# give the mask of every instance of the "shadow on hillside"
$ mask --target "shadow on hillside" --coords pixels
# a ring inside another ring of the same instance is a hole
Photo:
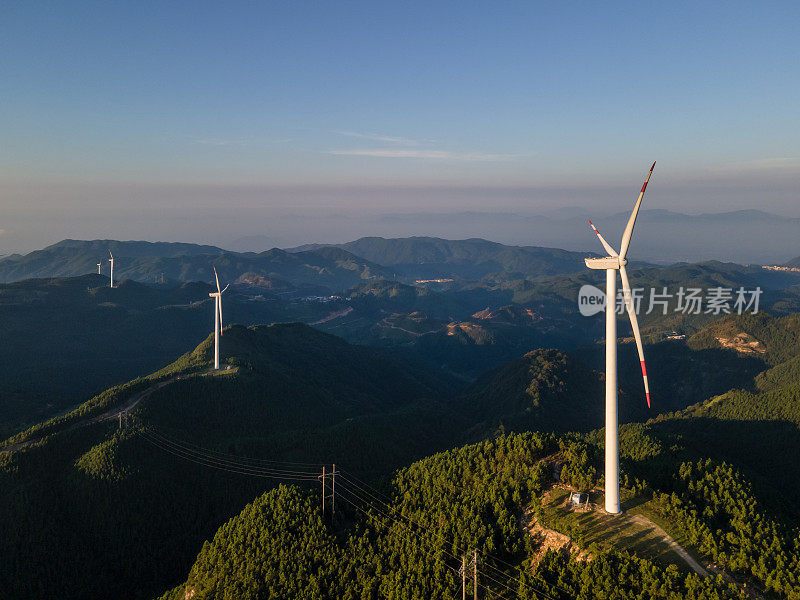
[[[800,463],[797,459],[800,448],[800,430],[796,424],[785,420],[731,420],[701,417],[666,420],[649,424],[648,429],[664,443],[664,450],[658,455],[641,461],[628,463],[632,471],[662,478],[661,484],[669,485],[667,479],[680,462],[707,458],[730,464],[741,471],[753,482],[757,496],[772,508],[794,521],[797,517],[789,500],[800,492]]]

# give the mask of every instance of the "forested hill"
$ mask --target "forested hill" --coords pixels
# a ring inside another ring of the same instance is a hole
[[[550,461],[562,462],[560,483],[588,490],[601,485],[603,430],[582,436],[542,434],[505,435],[427,458],[397,472],[390,485],[370,484],[343,471],[338,482],[337,519],[322,520],[318,495],[287,486],[257,498],[204,544],[185,581],[162,596],[162,600],[232,597],[240,598],[285,597],[314,599],[401,598],[460,598],[459,558],[475,547],[480,558],[482,597],[571,599],[576,598],[674,598],[699,599],[744,598],[747,591],[763,598],[800,599],[800,525],[794,505],[800,479],[796,457],[800,449],[800,357],[796,356],[756,376],[753,362],[737,381],[752,386],[752,390],[735,389],[670,415],[621,427],[622,476],[626,511],[641,506],[699,559],[732,576],[740,583],[729,587],[722,578],[706,578],[595,545],[579,545],[592,559],[589,563],[555,552],[541,557],[519,524],[534,515],[551,482]],[[547,416],[549,411],[574,414],[589,409],[580,402],[581,380],[591,388],[601,384],[585,367],[556,351],[537,351],[497,370],[471,387],[461,410],[490,411],[515,416],[518,427],[533,415]],[[768,317],[757,331],[769,346],[788,323]],[[598,537],[597,533],[573,520],[567,530],[577,543]],[[702,361],[728,353],[737,361],[735,349],[698,348],[694,354]],[[542,559],[534,570],[530,561]]]
[[[337,511],[334,518],[321,516],[319,493],[285,486],[257,498],[204,544],[183,583],[163,595],[160,600],[231,598],[242,600],[281,598],[325,600],[461,598],[460,557],[477,552],[480,598],[571,600],[575,598],[715,600],[741,598],[752,588],[768,597],[796,599],[800,596],[800,537],[757,500],[746,477],[728,466],[710,461],[670,461],[663,471],[671,476],[666,481],[639,479],[637,487],[659,519],[692,543],[692,549],[748,583],[733,587],[720,577],[707,578],[659,561],[580,542],[593,534],[580,526],[570,531],[583,554],[577,561],[575,552],[538,554],[538,547],[522,524],[542,516],[537,507],[552,484],[552,460],[562,463],[560,484],[588,490],[600,483],[601,448],[577,437],[530,434],[506,435],[432,456],[397,472],[389,485],[376,487],[342,470],[337,481]]]
[[[267,326],[226,328],[222,340],[222,372],[208,374],[214,344],[211,337],[171,365],[151,375],[104,392],[73,411],[25,431],[4,444],[11,452],[0,452],[0,556],[7,557],[0,565],[0,587],[15,598],[67,597],[88,598],[152,597],[185,577],[204,540],[248,502],[284,479],[271,479],[265,475],[298,476],[314,489],[322,463],[336,462],[361,479],[372,478],[428,454],[483,435],[501,423],[566,430],[586,427],[579,410],[563,410],[557,423],[558,406],[586,371],[562,354],[543,351],[541,365],[530,358],[524,375],[516,379],[508,402],[491,409],[495,398],[484,382],[468,397],[452,398],[453,383],[385,351],[356,346],[298,323]],[[119,430],[117,411],[131,406],[127,427]],[[279,471],[268,469],[277,460]],[[524,421],[514,421],[521,411]]]
[[[319,466],[333,457],[360,474],[387,470],[451,444],[452,436],[467,427],[443,405],[449,383],[414,364],[401,364],[383,351],[354,346],[301,324],[248,327],[234,326],[224,329],[222,363],[230,368],[216,374],[207,374],[214,347],[211,337],[167,368],[100,394],[74,411],[15,436],[0,451],[0,572],[0,589],[10,598],[147,598],[171,585],[190,565],[205,538],[255,496],[282,480],[265,477],[259,468],[273,460],[304,464],[287,467],[316,487]],[[116,411],[138,399],[125,428],[120,431]],[[199,456],[183,455],[200,446]],[[249,457],[242,468],[235,456]]]
[[[511,246],[478,238],[454,240],[430,237],[391,238],[367,237],[346,243],[334,245],[372,262],[393,268],[404,275],[417,278],[455,276],[471,279],[479,279],[491,273],[515,273],[521,276],[537,276],[576,272],[585,269],[583,260],[587,254],[537,246]],[[318,244],[314,244],[293,249],[299,251],[324,247]]]
[[[487,420],[491,423],[501,422],[504,426],[515,430],[562,431],[586,431],[601,426],[603,419],[603,405],[598,400],[602,397],[603,386],[600,374],[561,351],[548,349],[530,351],[522,357],[489,372],[472,385],[456,400],[460,409],[478,421]]]
[[[77,240],[67,239],[42,249],[23,255],[15,254],[0,259],[0,281],[7,282],[40,277],[65,277],[97,272],[97,263],[102,263],[103,272],[108,272],[109,251],[116,257],[131,259],[164,259],[185,256],[216,256],[223,253],[222,249],[212,246],[183,243],[105,240]],[[115,273],[123,274],[115,268]]]
[[[707,348],[718,347],[731,349],[739,353],[760,357],[774,366],[800,355],[800,313],[791,314],[781,317],[775,317],[766,313],[759,314],[731,315],[716,322],[694,335],[688,342],[692,348]]]
[[[97,272],[97,263],[101,263],[101,273],[109,275],[109,249],[115,256],[114,272],[115,280],[132,279],[139,281],[155,282],[162,279],[183,282],[199,280],[213,281],[212,262],[225,280],[230,282],[244,275],[276,279],[289,282],[296,286],[303,285],[325,286],[330,291],[338,291],[354,285],[362,279],[377,277],[391,277],[391,271],[339,248],[323,248],[314,251],[289,253],[277,248],[260,253],[236,253],[209,246],[167,243],[65,240],[59,243],[23,256],[14,255],[0,259],[0,282],[8,282],[31,278],[76,276]]]

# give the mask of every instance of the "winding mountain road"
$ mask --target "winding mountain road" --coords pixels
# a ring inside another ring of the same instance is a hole
[[[58,432],[71,431],[78,428],[117,418],[121,412],[129,411],[136,407],[141,401],[149,397],[153,392],[166,386],[178,380],[211,375],[214,373],[210,370],[205,372],[178,375],[174,377],[155,383],[149,387],[136,393],[131,396],[121,404],[116,404],[98,415],[82,418],[63,429]],[[41,439],[40,435],[31,438],[23,440],[0,449],[0,452],[14,452],[31,445]]]

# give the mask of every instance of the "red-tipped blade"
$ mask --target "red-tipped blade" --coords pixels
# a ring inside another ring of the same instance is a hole
[[[613,249],[606,241],[602,236],[599,231],[594,225],[591,220],[588,220],[590,225],[592,229],[595,233],[601,243],[610,256],[617,256],[617,253]]]
[[[213,265],[212,264],[212,268],[214,272],[217,289],[218,293],[220,293],[220,287],[218,277],[215,266]]]
[[[633,230],[641,204],[648,183],[656,163],[654,162],[646,177],[623,234],[619,255],[621,259],[626,257]]]

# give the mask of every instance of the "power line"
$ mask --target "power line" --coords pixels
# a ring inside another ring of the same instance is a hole
[[[528,589],[536,594],[541,594],[546,598],[550,598],[545,593],[539,590],[531,588],[531,584],[523,582],[519,579],[485,562],[484,566],[494,572],[495,576],[505,577]],[[430,529],[407,517],[394,508],[382,502],[391,512],[396,512],[403,518],[413,523],[417,526],[430,532]],[[347,477],[343,475],[342,478],[348,481],[348,482],[378,501],[374,494],[370,494],[368,490],[364,490],[361,486],[358,486],[351,481],[349,481]],[[512,569],[516,570],[518,567],[510,564],[496,557],[491,557],[492,559],[503,564]],[[502,585],[512,591],[514,589],[490,577],[488,578],[493,581]],[[384,497],[387,497],[362,481],[362,484]],[[557,586],[553,585],[558,590],[568,594],[573,593]],[[460,489],[470,492],[475,490],[468,490],[464,488]],[[493,471],[493,473],[497,473],[500,469]],[[348,474],[352,477],[355,478],[352,474]],[[438,535],[444,536],[444,534],[442,533]]]
[[[282,479],[300,481],[314,481],[319,478],[316,476],[308,476],[304,474],[277,473],[264,470],[256,470],[244,468],[196,455],[174,448],[155,438],[143,433],[142,437],[150,444],[162,450],[185,460],[207,467],[238,474],[256,477]]]
[[[234,468],[252,473],[258,473],[287,475],[310,476],[315,475],[315,473],[303,471],[290,470],[267,467],[255,466],[234,460],[221,458],[190,449],[159,435],[155,435],[151,432],[144,432],[151,440],[155,440],[160,443],[183,455],[195,457],[208,462],[226,467]]]
[[[190,442],[179,442],[168,438],[154,429],[148,430],[144,429],[139,432],[148,442],[166,452],[199,465],[242,475],[258,477],[299,481],[319,481],[319,475],[313,472],[284,469],[257,465],[251,462],[260,462],[279,465],[296,465],[313,466],[317,463],[304,463],[240,457],[204,448]],[[431,529],[404,515],[396,508],[378,498],[376,494],[393,501],[347,471],[349,477],[337,472],[344,481],[373,500],[365,499],[354,491],[340,484],[340,498],[367,514],[352,502],[341,495],[344,490],[372,508],[386,519],[396,523],[402,523],[399,519],[373,506],[373,501],[378,503],[399,516],[410,531],[418,534],[422,532],[412,530],[406,523],[410,523],[428,533]],[[550,596],[539,590],[531,588],[519,579],[485,562],[483,567],[490,569],[497,576],[505,577],[516,582],[535,594],[553,600]],[[458,560],[456,556],[444,549],[445,542],[453,542],[446,538],[444,533],[436,532],[438,544],[436,549],[453,559]],[[514,593],[518,591],[487,573],[479,570],[484,577]],[[493,556],[492,559],[513,569],[519,568]],[[466,492],[475,492],[451,481],[450,484]],[[572,593],[557,586],[552,586],[567,593]],[[488,474],[498,473],[502,467]],[[457,572],[457,570],[444,563],[449,568]],[[402,536],[408,541],[408,536]],[[361,485],[351,479],[357,480]]]
[[[459,576],[460,574],[459,570],[447,564],[441,556],[437,556],[434,554],[438,549],[452,558],[453,556],[440,548],[436,548],[429,550],[425,550],[423,547],[418,549],[426,556],[434,555],[435,560],[439,561],[445,567],[449,569]],[[343,500],[368,517],[372,518],[376,518],[376,515],[372,514],[356,504],[356,503],[344,496],[340,495],[340,500]],[[394,522],[398,522],[380,511],[376,511],[380,516]],[[411,541],[411,538],[398,532],[397,535],[407,541]],[[487,592],[492,593],[491,589],[485,586],[481,585]],[[367,503],[367,505],[374,509],[374,508],[371,504]],[[354,492],[348,490],[351,494]]]
[[[321,463],[299,462],[279,460],[248,457],[240,457],[212,449],[205,448],[187,440],[179,440],[184,445],[191,446],[205,452],[239,459],[245,461],[249,461],[259,463],[267,463],[285,465],[312,467],[321,467],[326,463]],[[152,432],[156,432],[160,430],[152,426],[148,427]],[[161,435],[165,437],[166,436],[161,429]]]
[[[350,494],[361,501],[365,503],[382,517],[393,523],[406,525],[405,524],[375,507],[368,501],[351,490],[344,488]],[[519,590],[516,590],[497,578],[493,577],[483,570],[478,569],[477,573],[496,584],[501,586],[512,593],[517,594]],[[460,560],[459,558],[443,548],[443,542],[427,552],[423,547],[419,549],[424,553],[429,556],[437,550],[448,557],[456,561]],[[512,577],[517,582],[535,595],[550,600],[555,600],[553,597],[540,590],[531,587],[527,584],[522,582]],[[340,499],[345,501],[352,505],[356,505],[351,500],[340,494]],[[479,586],[492,593],[492,589],[480,583]],[[398,532],[397,534],[407,541],[412,539]],[[409,529],[410,532],[420,536],[421,532]],[[375,516],[370,514],[356,506],[363,513],[369,516]],[[460,574],[458,570],[444,564],[454,571]]]
[[[386,503],[379,500],[375,495],[370,493],[367,489],[365,489],[351,481],[347,476],[341,475],[341,478],[351,485],[373,498],[377,502],[379,502],[392,512],[397,513],[400,517],[422,529],[429,531],[429,528],[404,515],[396,508]],[[444,535],[442,532],[436,535]]]
[[[208,453],[204,450],[198,450],[175,441],[160,434],[155,431],[142,430],[142,433],[149,435],[170,446],[185,453],[202,457],[208,460],[236,467],[253,471],[260,471],[287,474],[317,475],[316,472],[294,469],[282,469],[274,467],[255,465],[239,460],[238,457],[230,455],[216,455]]]

